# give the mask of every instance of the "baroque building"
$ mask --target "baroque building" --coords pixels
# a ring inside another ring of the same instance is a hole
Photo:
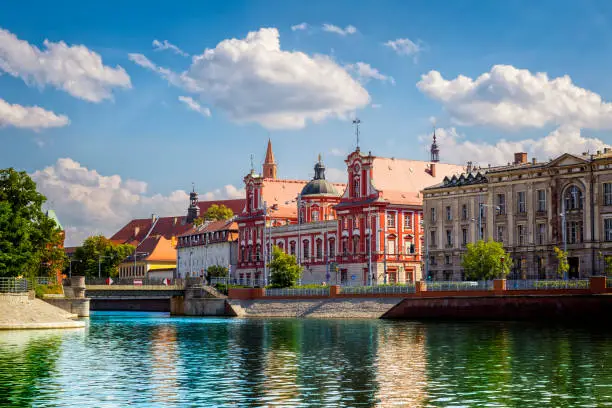
[[[515,153],[514,161],[504,166],[477,168],[468,163],[466,171],[445,178],[440,184],[424,189],[426,268],[431,279],[446,280],[462,279],[461,257],[468,243],[483,239],[490,239],[502,242],[512,259],[510,279],[540,279],[558,277],[554,247],[568,250],[569,278],[581,278],[604,273],[603,257],[612,253],[612,150],[606,149],[593,154],[585,153],[579,156],[567,153],[546,162],[528,161],[526,153]]]
[[[272,244],[297,257],[297,262],[304,267],[303,282],[361,284],[414,281],[421,278],[422,234],[421,230],[422,202],[421,190],[426,187],[441,182],[444,176],[460,171],[463,167],[438,163],[439,151],[435,139],[431,149],[432,161],[421,161],[379,157],[361,152],[359,147],[345,158],[347,183],[331,183],[325,179],[325,167],[320,158],[314,167],[313,180],[286,180],[278,178],[271,142],[269,141],[261,176],[252,169],[244,179],[246,196],[245,208],[236,220],[239,228],[238,264],[233,278],[243,282],[261,284],[266,278],[265,264],[269,262]]]

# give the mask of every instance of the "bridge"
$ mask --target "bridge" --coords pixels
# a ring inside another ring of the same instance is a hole
[[[155,284],[136,285],[132,284],[122,284],[102,285],[98,284],[86,285],[86,296],[91,299],[91,310],[125,310],[148,311],[171,312],[172,297],[209,298],[224,298],[225,296],[216,291],[213,287],[203,285],[201,280],[192,282],[177,282],[169,285]]]

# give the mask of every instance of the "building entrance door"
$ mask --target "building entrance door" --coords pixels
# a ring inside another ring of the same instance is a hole
[[[569,267],[568,275],[569,279],[578,279],[579,277],[579,257],[567,257],[568,261]]]

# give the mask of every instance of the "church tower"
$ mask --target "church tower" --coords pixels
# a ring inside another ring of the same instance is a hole
[[[269,138],[265,160],[263,166],[263,177],[270,179],[277,179],[277,166],[275,161],[271,142]]]
[[[431,155],[430,161],[434,163],[439,162],[439,150],[436,139],[435,129],[434,128],[433,137],[433,142],[432,142],[430,151]]]
[[[187,212],[187,220],[186,218],[187,223],[192,223],[195,219],[199,217],[200,213],[200,209],[198,205],[198,195],[196,191],[195,193],[195,186],[193,186],[192,191],[190,194],[190,205]]]

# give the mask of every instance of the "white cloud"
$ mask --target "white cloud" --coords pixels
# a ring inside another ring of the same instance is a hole
[[[322,26],[323,31],[339,34],[339,35],[344,36],[351,34],[355,34],[357,31],[356,27],[349,25],[347,26],[343,29],[340,27],[330,24],[323,24],[323,28]]]
[[[52,112],[36,106],[23,106],[16,104],[11,104],[0,98],[0,127],[9,126],[38,130],[45,128],[62,127],[68,125],[70,122],[67,116],[62,115],[58,115]]]
[[[347,174],[346,169],[328,168],[327,168],[325,172],[326,174],[326,179],[331,182],[336,183],[347,183],[347,178],[348,178]]]
[[[92,102],[99,102],[105,99],[112,99],[112,89],[117,87],[122,88],[131,88],[130,77],[122,67],[118,66],[114,68],[103,65],[100,55],[81,45],[69,46],[62,41],[55,43],[48,40],[44,41],[45,50],[41,50],[25,41],[19,39],[13,34],[6,30],[0,28],[0,70],[5,72],[12,76],[20,78],[28,84],[32,84],[40,86],[51,85],[66,92],[75,97]]]
[[[77,245],[86,237],[95,234],[110,236],[132,219],[149,217],[152,213],[162,216],[178,216],[185,215],[189,200],[188,192],[181,190],[177,190],[167,195],[155,194],[147,194],[147,182],[135,180],[124,180],[118,175],[105,176],[69,158],[61,158],[53,165],[34,172],[31,176],[37,184],[38,190],[48,198],[67,232],[67,246]],[[241,197],[242,191],[228,184],[222,189],[199,195],[203,200]]]
[[[423,50],[421,45],[418,43],[416,43],[407,38],[397,38],[399,39],[387,41],[384,45],[392,49],[399,55],[413,56],[416,62],[417,55]]]
[[[333,156],[339,157],[343,157],[347,156],[347,152],[345,150],[338,148],[331,148],[329,152]]]
[[[223,188],[204,193],[199,196],[201,200],[208,200],[231,199],[244,198],[246,194],[244,188],[238,188],[229,184],[222,187]]]
[[[182,102],[186,104],[190,110],[196,111],[204,116],[209,117],[211,116],[211,112],[209,108],[203,107],[191,97],[183,96],[179,96],[178,99]]]
[[[187,57],[189,54],[185,52],[175,45],[165,40],[161,42],[155,38],[152,43],[153,46],[155,51],[171,50],[172,51],[176,54]]]
[[[436,134],[439,147],[441,160],[444,162],[462,164],[471,161],[484,167],[489,164],[494,165],[503,165],[513,161],[515,152],[527,152],[529,157],[535,157],[540,161],[545,161],[567,152],[577,155],[587,151],[593,153],[598,150],[602,150],[606,143],[599,139],[586,137],[582,135],[579,129],[569,126],[562,126],[544,137],[537,139],[527,139],[512,141],[502,139],[492,144],[480,141],[476,142],[465,140],[464,135],[458,133],[454,127],[436,129]],[[420,142],[428,152],[431,141],[431,135],[419,137]]]
[[[370,79],[374,79],[379,80],[383,82],[388,82],[394,85],[395,81],[393,77],[381,74],[377,69],[366,63],[362,62],[356,62],[358,63],[346,65],[345,67],[348,71],[353,73],[357,79],[364,83],[369,81]]]
[[[174,85],[199,96],[203,100],[226,112],[236,122],[256,122],[267,128],[299,129],[304,127],[308,121],[319,122],[329,117],[346,118],[357,109],[366,106],[370,100],[368,92],[343,69],[327,56],[319,55],[310,56],[302,52],[281,50],[278,30],[274,28],[263,28],[258,31],[249,33],[245,39],[230,39],[222,41],[213,49],[206,49],[202,55],[194,56],[188,70],[179,74],[156,65],[141,54],[130,54],[130,59],[139,65],[154,71]]]
[[[302,23],[295,25],[291,26],[291,30],[294,31],[300,31],[305,30],[308,28],[308,24],[306,22],[302,22]]]
[[[527,70],[521,70],[509,65],[495,65],[490,72],[484,73],[474,80],[462,75],[452,80],[445,80],[438,71],[429,71],[416,85],[423,93],[440,102],[452,116],[455,123],[466,125],[487,125],[510,129],[517,129],[527,127],[542,127],[549,124],[570,125],[581,128],[604,129],[612,129],[612,104],[602,100],[601,96],[591,91],[574,85],[570,77],[566,76],[550,79],[545,72],[533,74]]]

